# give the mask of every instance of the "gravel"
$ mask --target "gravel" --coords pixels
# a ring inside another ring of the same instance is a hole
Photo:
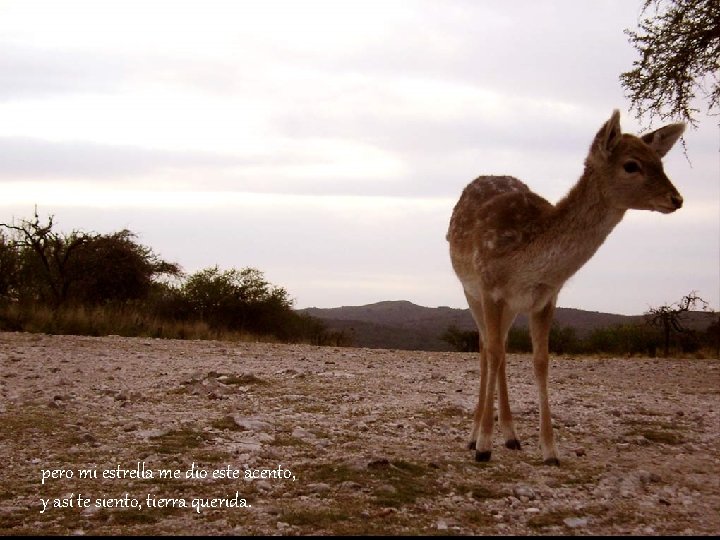
[[[466,446],[479,377],[476,355],[268,344],[0,333],[0,458],[3,470],[0,486],[0,534],[433,534],[651,534],[720,534],[720,362],[716,359],[552,358],[550,374],[550,397],[561,466],[543,466],[538,441],[538,412],[530,356],[509,354],[507,367],[511,404],[522,451],[507,450],[497,429],[490,463],[476,463]],[[140,477],[143,467],[153,478]],[[137,507],[122,506],[135,499]]]

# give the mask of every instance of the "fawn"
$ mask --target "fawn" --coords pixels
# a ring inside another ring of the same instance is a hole
[[[510,176],[480,176],[466,187],[454,209],[447,234],[453,268],[461,283],[480,335],[480,387],[469,447],[476,450],[475,460],[490,461],[494,418],[493,405],[496,385],[498,390],[498,415],[507,448],[520,449],[509,406],[505,366],[505,345],[508,331],[518,313],[528,313],[533,347],[534,370],[540,405],[540,441],[544,463],[551,465],[559,464],[552,426],[547,387],[549,333],[558,294],[565,282],[591,258],[629,208],[671,213],[682,207],[683,199],[665,174],[661,160],[683,133],[685,124],[671,124],[639,137],[621,132],[619,111],[615,110],[610,118],[597,132],[585,161],[584,172],[573,188],[555,205],[534,193],[522,182]]]

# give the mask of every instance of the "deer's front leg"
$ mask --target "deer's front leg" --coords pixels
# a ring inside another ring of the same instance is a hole
[[[549,352],[549,335],[554,309],[554,298],[541,312],[531,314],[530,322],[533,345],[534,372],[539,395],[540,421],[540,441],[544,463],[550,465],[559,465],[558,454],[555,444],[549,403],[547,382],[548,376]]]
[[[493,405],[498,371],[500,364],[504,359],[502,350],[490,344],[485,353],[484,363],[486,364],[485,377],[481,377],[481,385],[480,400],[475,414],[476,420],[474,429],[476,438],[476,442],[475,447],[476,451],[475,460],[480,462],[489,461],[491,457],[492,439],[492,434],[494,423],[494,412]]]
[[[471,438],[468,447],[470,450],[476,449],[476,445],[479,434],[481,421],[485,404],[485,398],[487,390],[487,377],[488,365],[481,337],[480,346],[480,352],[479,356],[480,364],[480,384],[478,396],[478,401],[475,408],[473,418],[473,424],[471,434]]]
[[[509,401],[506,375],[505,370],[505,360],[499,366],[497,379],[499,420],[505,440],[505,446],[510,449],[517,450],[521,449],[521,444],[516,434],[512,418]],[[485,403],[485,397],[487,393],[488,365],[487,358],[481,349],[480,358],[480,384],[478,400],[474,411],[473,424],[471,435],[471,439],[468,445],[469,450],[476,449],[476,442],[479,434],[481,419],[483,414]]]

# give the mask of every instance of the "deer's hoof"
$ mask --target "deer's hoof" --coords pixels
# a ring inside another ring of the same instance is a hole
[[[514,450],[520,450],[521,448],[521,444],[519,440],[517,439],[510,439],[505,442],[505,444],[506,448]]]
[[[544,462],[545,465],[554,466],[559,466],[560,464],[559,460],[555,457],[550,457],[552,458],[545,459]]]
[[[477,451],[475,455],[475,461],[478,462],[486,462],[490,461],[491,457],[491,451]]]

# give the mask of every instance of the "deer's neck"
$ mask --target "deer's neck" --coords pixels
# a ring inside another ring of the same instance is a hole
[[[588,166],[575,186],[556,205],[546,229],[547,240],[553,244],[552,254],[555,258],[556,278],[563,282],[571,276],[591,258],[613,229],[623,218],[625,211],[611,206],[602,192],[593,169]]]

